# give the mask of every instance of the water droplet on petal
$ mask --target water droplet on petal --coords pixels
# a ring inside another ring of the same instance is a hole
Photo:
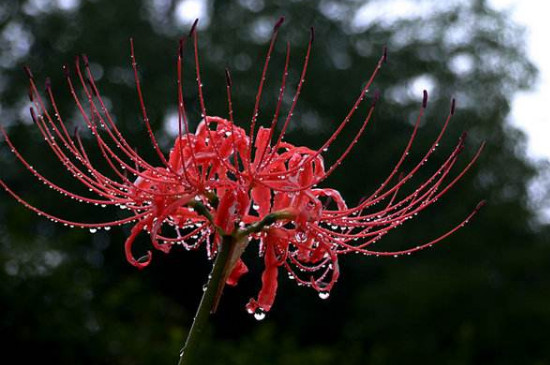
[[[295,238],[297,242],[301,242],[302,243],[306,241],[307,239],[307,234],[301,231],[295,234]]]

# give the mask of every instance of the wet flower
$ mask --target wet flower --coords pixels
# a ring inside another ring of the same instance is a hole
[[[37,179],[64,196],[93,205],[116,206],[128,213],[128,217],[120,220],[98,223],[77,222],[51,215],[28,203],[0,179],[4,189],[26,207],[56,222],[88,229],[92,232],[124,224],[134,224],[124,246],[128,263],[141,269],[152,261],[152,250],[138,259],[133,251],[133,243],[144,230],[150,235],[152,248],[167,253],[179,244],[190,251],[204,247],[210,259],[218,254],[224,237],[232,237],[237,244],[233,247],[223,278],[228,285],[236,285],[240,277],[249,270],[240,256],[250,243],[256,244],[265,263],[259,295],[247,304],[246,309],[260,320],[274,303],[280,271],[284,271],[299,284],[313,288],[326,299],[339,276],[339,256],[349,253],[383,256],[408,254],[433,245],[462,227],[482,207],[483,201],[461,222],[452,229],[428,242],[400,251],[379,251],[370,247],[384,236],[434,203],[457,183],[476,161],[483,148],[483,144],[471,160],[457,173],[451,173],[464,147],[466,135],[462,135],[444,161],[429,178],[404,194],[399,192],[426,163],[436,150],[455,110],[454,100],[438,135],[420,161],[406,171],[403,166],[415,139],[429,97],[425,91],[413,131],[392,171],[376,190],[355,205],[349,206],[337,190],[320,185],[346,158],[369,124],[378,99],[376,93],[366,102],[370,86],[387,58],[384,50],[372,74],[347,114],[329,138],[315,149],[294,145],[284,139],[304,82],[313,41],[313,29],[304,59],[302,72],[286,116],[281,116],[281,107],[286,90],[290,56],[288,48],[274,115],[260,127],[259,107],[269,64],[282,19],[275,26],[262,73],[248,131],[234,122],[231,97],[232,85],[230,73],[226,70],[228,105],[227,119],[207,114],[201,80],[197,33],[194,26],[189,36],[180,41],[177,63],[179,133],[168,156],[161,152],[148,118],[134,54],[134,47],[131,41],[131,57],[143,121],[161,165],[155,166],[144,160],[127,141],[114,122],[101,96],[86,56],[75,59],[74,74],[64,65],[65,78],[72,97],[105,163],[99,169],[91,160],[78,131],[71,135],[60,115],[48,80],[45,95],[40,94],[30,70],[26,69],[30,84],[31,116],[50,149],[68,172],[93,193],[93,197],[73,193],[51,181],[32,167],[13,144],[5,130],[1,128],[5,141],[17,158]],[[202,118],[195,132],[191,132],[182,93],[182,55],[188,39],[193,43],[197,87]],[[365,113],[354,137],[330,166],[325,166],[324,155],[345,128],[352,128],[351,117],[360,112]],[[359,110],[366,103],[365,111]]]

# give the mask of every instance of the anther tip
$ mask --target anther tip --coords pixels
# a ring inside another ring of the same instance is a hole
[[[70,76],[70,72],[69,67],[67,64],[65,64],[62,66],[62,70],[65,77],[68,78]]]
[[[93,80],[89,77],[86,77],[85,79],[86,83],[90,86],[90,89],[91,87],[93,91],[94,87],[94,83]]]
[[[275,24],[273,30],[276,31],[279,29],[284,22],[285,21],[285,17],[283,16],[281,16]]]
[[[27,76],[31,79],[33,79],[33,75],[29,66],[24,66],[23,69]]]
[[[229,70],[230,69],[225,68],[225,73],[227,86],[231,87],[232,85],[232,81],[231,76]]]
[[[34,123],[36,124],[37,122],[36,114],[34,108],[32,107],[29,108],[31,116],[31,117]]]
[[[372,102],[371,107],[375,107],[379,100],[381,96],[381,93],[378,89],[374,91],[373,99]]]
[[[190,28],[189,36],[191,36],[195,33],[196,29],[199,19],[197,18],[196,18],[192,25],[191,30]]]
[[[313,26],[311,26],[310,29],[310,39],[311,43],[313,43],[315,38],[315,31]]]
[[[383,51],[382,60],[385,64],[387,61],[388,56],[387,53],[387,47],[385,44],[383,47]]]
[[[451,102],[450,115],[454,115],[456,106],[456,102],[455,98],[452,98]]]
[[[428,98],[428,94],[427,90],[423,90],[423,96],[422,107],[425,108],[427,107]]]
[[[477,211],[481,209],[481,208],[487,204],[487,201],[485,200],[481,200],[483,201],[480,201],[477,205],[475,209]]]

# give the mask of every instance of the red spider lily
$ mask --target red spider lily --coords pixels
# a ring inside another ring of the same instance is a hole
[[[155,138],[148,118],[131,40],[131,57],[142,116],[153,147],[162,163],[160,167],[149,164],[129,144],[115,124],[101,96],[85,56],[76,59],[74,76],[64,65],[65,78],[72,96],[110,171],[99,170],[91,161],[78,132],[70,135],[58,111],[50,84],[46,82],[46,96],[41,96],[30,71],[26,69],[30,83],[31,116],[49,147],[68,172],[90,190],[97,197],[84,196],[70,192],[46,178],[32,167],[18,151],[2,127],[1,131],[15,156],[40,181],[61,194],[85,203],[104,206],[115,205],[130,212],[129,218],[101,223],[75,222],[51,215],[29,204],[0,179],[1,186],[24,206],[53,221],[94,231],[128,223],[134,224],[125,246],[126,259],[137,268],[145,268],[152,259],[151,251],[138,260],[131,251],[135,239],[144,230],[149,233],[153,247],[167,254],[176,243],[193,250],[205,245],[209,259],[217,254],[223,236],[231,236],[242,242],[233,252],[223,279],[228,285],[235,285],[248,268],[240,257],[250,240],[258,243],[265,262],[261,289],[257,298],[249,301],[246,308],[260,319],[271,309],[277,289],[279,268],[283,267],[298,284],[311,287],[325,299],[339,276],[338,255],[354,252],[379,256],[410,254],[439,242],[463,226],[482,207],[483,201],[457,226],[429,242],[401,251],[374,251],[370,246],[389,232],[435,202],[458,182],[477,160],[482,150],[483,144],[465,167],[451,177],[451,172],[464,146],[466,135],[461,136],[441,166],[410,193],[399,197],[399,192],[425,164],[436,149],[454,113],[454,99],[439,134],[420,161],[410,171],[400,171],[411,148],[427,103],[426,90],[411,137],[393,169],[377,190],[353,207],[348,206],[338,191],[330,188],[317,188],[347,156],[362,134],[371,119],[378,97],[374,96],[353,139],[330,167],[325,166],[323,154],[350,124],[351,118],[363,103],[369,88],[386,59],[386,50],[348,113],[330,137],[317,149],[293,145],[284,138],[304,82],[313,41],[313,28],[304,59],[302,72],[280,132],[276,135],[290,60],[290,48],[287,43],[285,64],[275,111],[268,127],[257,127],[259,107],[270,60],[283,18],[275,26],[263,69],[248,133],[234,123],[231,96],[231,76],[226,70],[228,106],[228,119],[207,115],[203,94],[198,55],[198,37],[194,25],[189,36],[180,41],[177,63],[179,134],[168,157],[163,154]],[[195,68],[202,119],[195,133],[190,132],[182,90],[182,54],[188,38],[193,42]],[[81,89],[83,98],[79,97],[77,88]]]

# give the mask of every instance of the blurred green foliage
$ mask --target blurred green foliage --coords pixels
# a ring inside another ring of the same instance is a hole
[[[315,293],[283,278],[275,305],[264,322],[258,323],[244,311],[244,303],[259,290],[262,265],[253,246],[244,254],[252,269],[237,288],[227,289],[210,331],[210,341],[203,346],[205,364],[384,364],[419,363],[450,364],[550,364],[549,332],[550,328],[550,251],[548,227],[538,223],[528,196],[528,184],[540,171],[524,157],[525,137],[505,122],[514,93],[531,86],[537,73],[524,54],[523,32],[503,14],[493,11],[483,1],[419,2],[418,13],[403,17],[364,20],[382,1],[281,1],[243,0],[228,2],[210,0],[200,24],[200,55],[209,114],[226,116],[224,67],[232,69],[236,118],[242,126],[248,125],[271,27],[281,14],[287,17],[275,53],[259,118],[268,121],[274,110],[286,39],[292,44],[289,91],[296,86],[311,25],[317,35],[306,83],[287,138],[297,144],[319,147],[345,115],[387,43],[390,60],[375,83],[382,95],[373,124],[343,166],[325,183],[340,189],[350,203],[377,187],[396,162],[408,138],[422,95],[411,92],[420,84],[431,88],[429,106],[408,167],[429,147],[448,111],[450,97],[457,96],[458,110],[431,166],[438,166],[464,129],[471,133],[464,155],[471,156],[483,139],[488,147],[474,170],[438,204],[376,245],[382,249],[412,246],[437,236],[461,220],[483,198],[489,202],[474,222],[438,246],[407,258],[389,259],[353,256],[341,259],[342,277],[329,299],[321,302]],[[3,193],[0,198],[0,328],[3,358],[15,358],[17,363],[96,364],[174,364],[198,302],[210,264],[202,252],[155,253],[152,266],[140,273],[125,262],[122,247],[127,228],[93,234],[58,226],[34,216]],[[69,126],[83,125],[63,81],[61,66],[85,51],[117,123],[141,153],[157,163],[140,118],[129,60],[129,37],[134,37],[148,111],[162,146],[168,151],[172,138],[167,120],[176,110],[175,58],[178,38],[189,30],[187,15],[176,1],[42,0],[7,0],[0,3],[0,121],[26,157],[47,177],[53,177],[63,186],[80,191],[41,141],[28,116],[23,65],[28,63],[39,81],[50,75],[62,114]],[[53,213],[79,220],[98,221],[117,218],[119,213],[58,199],[22,169],[4,143],[0,149],[1,177],[28,200]],[[186,64],[185,94],[194,125],[200,118],[190,56]],[[333,148],[337,157],[355,131],[349,130]]]

